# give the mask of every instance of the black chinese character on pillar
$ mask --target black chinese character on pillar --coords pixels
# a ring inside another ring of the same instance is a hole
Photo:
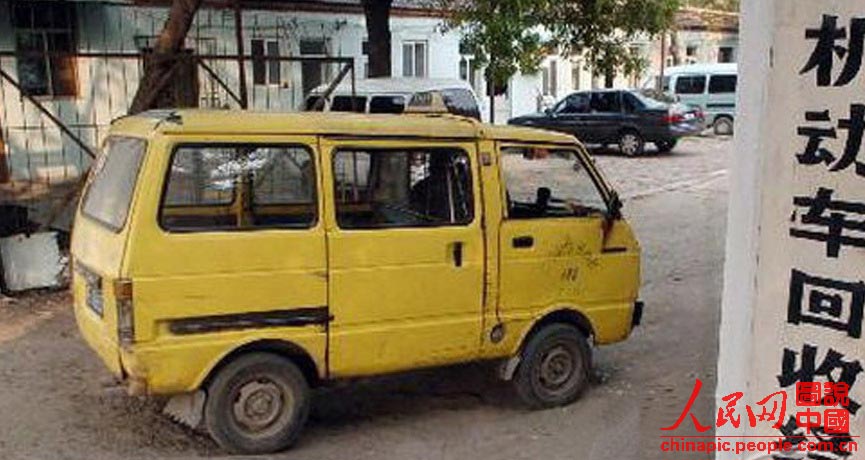
[[[791,227],[789,231],[791,237],[822,242],[826,242],[827,257],[838,258],[842,246],[865,248],[865,203],[843,201],[831,199],[835,190],[820,187],[814,197],[806,196],[800,196],[794,197],[794,206],[806,208],[806,212],[801,215],[801,224],[808,226],[825,227],[821,230]],[[863,218],[861,219],[850,219],[854,216]]]
[[[830,171],[842,171],[855,163],[855,170],[858,175],[865,176],[865,163],[856,161],[862,144],[863,136],[863,132],[865,132],[865,105],[859,104],[853,104],[850,108],[850,118],[839,120],[838,127],[848,131],[848,135],[845,147],[844,153],[837,163],[830,168]]]
[[[805,34],[806,39],[817,40],[814,49],[808,61],[799,73],[804,74],[816,69],[818,86],[827,86],[831,84],[832,74],[835,58],[845,59],[844,66],[833,86],[843,86],[850,83],[858,74],[862,66],[863,54],[863,45],[865,45],[865,18],[852,18],[850,22],[850,30],[849,39],[846,47],[836,43],[847,38],[847,29],[838,25],[838,16],[824,15],[819,29],[806,29]]]
[[[851,392],[858,376],[863,370],[859,361],[847,361],[842,353],[830,348],[826,355],[818,366],[816,361],[817,347],[809,344],[804,344],[801,354],[793,350],[785,348],[783,353],[781,373],[777,377],[779,383],[782,388],[791,386],[797,382],[816,382],[817,377],[821,377],[832,383],[842,382],[847,384]],[[851,414],[856,414],[861,405],[851,398],[846,408]],[[798,354],[800,358],[798,371],[796,367]]]
[[[824,139],[837,139],[837,130],[831,124],[830,110],[818,111],[809,111],[805,113],[805,121],[813,123],[806,126],[798,126],[797,134],[808,139],[804,151],[795,155],[800,165],[810,165],[823,164],[829,167],[829,171],[834,172],[841,171],[855,165],[855,172],[859,175],[865,177],[865,163],[857,160],[862,146],[863,136],[865,132],[865,104],[852,104],[850,108],[850,117],[838,120],[837,129],[847,131],[847,136],[844,151],[840,158],[836,158],[835,154],[823,145]],[[822,122],[822,126],[817,124]]]
[[[835,156],[821,144],[824,139],[835,139],[837,136],[835,128],[831,128],[810,126],[798,126],[797,131],[799,136],[807,137],[808,139],[804,152],[796,155],[800,164],[807,165],[822,164],[829,165],[835,161]],[[805,120],[811,122],[831,122],[829,109],[822,111],[809,111],[805,113]]]
[[[792,270],[788,308],[788,322],[795,324],[805,323],[817,325],[844,332],[849,336],[855,338],[861,338],[863,318],[863,307],[865,307],[865,282],[846,282],[809,275],[798,270]]]

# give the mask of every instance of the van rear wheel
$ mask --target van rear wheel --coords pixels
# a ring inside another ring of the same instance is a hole
[[[516,392],[525,405],[533,409],[540,409],[566,405],[576,400],[588,384],[590,367],[591,352],[585,335],[575,327],[567,324],[558,323],[546,326],[530,338],[523,348],[521,359],[513,379]]]
[[[732,135],[734,130],[734,123],[732,119],[726,116],[719,116],[713,124],[713,128],[714,134],[721,136]]]
[[[207,388],[208,395],[205,406],[205,423],[212,438],[223,448],[232,453],[243,454],[260,454],[276,452],[290,447],[297,439],[308,417],[310,404],[310,390],[305,378],[296,365],[286,358],[270,353],[251,353],[239,357],[220,370]]]

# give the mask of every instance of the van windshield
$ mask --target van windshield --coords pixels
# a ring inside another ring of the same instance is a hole
[[[607,204],[592,175],[585,165],[572,149],[552,149],[530,146],[514,146],[502,148],[501,162],[507,194],[508,218],[515,219],[554,217],[582,217],[603,215],[608,212]]]
[[[84,195],[82,209],[83,214],[116,232],[124,227],[127,217],[138,174],[144,157],[146,142],[140,139],[114,136],[107,139],[104,147],[104,151],[97,161],[92,172],[90,183]]]

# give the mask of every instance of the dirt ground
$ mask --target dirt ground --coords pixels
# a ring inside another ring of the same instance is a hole
[[[625,343],[595,350],[596,381],[581,400],[568,407],[530,413],[517,407],[506,385],[496,381],[487,365],[466,365],[339,385],[317,392],[311,420],[298,445],[291,451],[265,458],[306,459],[575,459],[696,459],[702,457],[660,452],[660,428],[672,424],[678,417],[698,377],[704,385],[693,411],[702,424],[712,425],[726,208],[726,162],[732,141],[696,138],[682,143],[674,154],[631,159],[597,151],[597,161],[626,199],[625,212],[635,226],[644,249],[644,284],[641,297],[647,302],[643,323]],[[79,338],[66,292],[33,294],[12,300],[0,299],[0,460],[27,459],[215,458],[224,455],[207,437],[176,425],[160,413],[161,402],[128,397]],[[674,434],[695,434],[689,419]]]

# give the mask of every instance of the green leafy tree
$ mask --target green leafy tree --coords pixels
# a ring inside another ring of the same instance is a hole
[[[684,6],[686,6],[732,12],[738,12],[740,3],[739,0],[685,0]]]
[[[452,12],[446,23],[448,28],[461,30],[464,36],[463,45],[469,53],[474,54],[479,64],[486,66],[486,75],[490,85],[504,85],[515,72],[532,73],[537,71],[544,55],[554,51],[584,54],[586,63],[597,75],[605,75],[608,85],[612,85],[612,77],[618,72],[633,74],[643,69],[646,63],[637,51],[628,46],[635,37],[652,38],[671,28],[680,0],[440,0],[441,6]]]

